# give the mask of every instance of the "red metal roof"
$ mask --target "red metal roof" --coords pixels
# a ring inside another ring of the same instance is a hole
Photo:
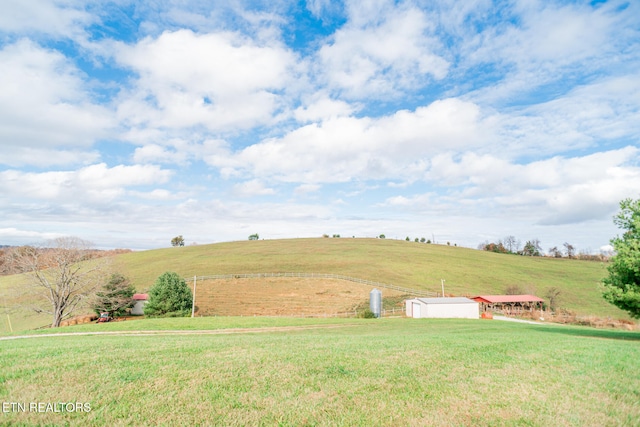
[[[482,295],[471,298],[477,302],[492,303],[506,303],[529,302],[544,302],[544,300],[540,298],[533,295]]]
[[[133,299],[136,300],[148,300],[148,294],[145,294],[137,293],[133,295]]]

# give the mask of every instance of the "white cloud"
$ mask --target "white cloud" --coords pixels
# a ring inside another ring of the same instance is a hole
[[[351,116],[358,108],[344,101],[340,100],[331,99],[327,97],[321,97],[321,98],[313,100],[308,104],[297,108],[294,112],[294,117],[300,122],[307,122],[322,121],[333,118],[340,117]]]
[[[278,92],[285,90],[292,77],[292,68],[295,63],[294,55],[283,46],[273,45],[268,46],[260,45],[239,33],[223,32],[204,34],[196,34],[189,30],[180,30],[173,32],[165,32],[156,39],[148,37],[131,46],[121,45],[117,47],[116,59],[140,75],[132,94],[122,99],[118,109],[120,118],[134,127],[184,128],[199,125],[213,131],[248,128],[272,121],[274,116],[283,106]]]
[[[22,34],[34,32],[47,34],[56,37],[78,38],[78,36],[84,36],[84,27],[96,21],[96,17],[83,10],[83,3],[66,0],[62,1],[58,0],[3,0],[0,15],[0,31]]]
[[[461,50],[464,66],[472,70],[483,64],[490,64],[489,73],[505,73],[500,79],[492,78],[493,83],[485,85],[474,94],[474,99],[481,99],[486,102],[505,101],[509,103],[524,93],[538,96],[536,89],[544,85],[558,84],[553,91],[560,92],[573,86],[575,77],[592,74],[616,64],[618,69],[624,72],[638,70],[632,64],[637,61],[637,55],[622,53],[627,49],[621,46],[637,43],[638,31],[629,31],[640,10],[636,3],[621,7],[613,2],[593,5],[584,3],[559,5],[551,2],[531,1],[520,1],[504,12],[512,17],[493,26],[484,26],[480,32],[474,36],[467,34],[462,44]],[[570,84],[559,84],[569,78]]]
[[[0,237],[3,239],[12,239],[16,238],[21,239],[32,239],[34,244],[36,241],[49,240],[54,239],[59,237],[63,237],[63,235],[54,233],[46,233],[29,230],[24,230],[13,227],[8,228],[0,228]]]
[[[151,165],[117,166],[110,168],[102,163],[85,167],[75,171],[32,173],[10,170],[0,172],[0,197],[11,198],[15,200],[39,200],[43,202],[69,203],[70,202],[78,204],[87,202],[96,203],[104,203],[116,200],[125,195],[128,187],[144,186],[167,182],[173,172]]]
[[[234,185],[233,191],[235,196],[240,197],[249,197],[258,196],[271,195],[275,194],[275,190],[271,188],[266,187],[261,181],[257,180],[251,180]]]
[[[316,192],[320,190],[321,186],[316,184],[304,184],[297,186],[294,190],[294,195],[301,196],[301,195],[305,195]]]
[[[41,166],[85,162],[95,160],[97,153],[89,148],[96,140],[107,135],[112,123],[109,110],[93,103],[87,93],[82,74],[60,53],[42,48],[28,40],[22,40],[0,49],[0,80],[11,84],[5,84],[0,92],[0,137],[5,151],[0,158],[0,162],[10,166],[32,164]]]
[[[310,124],[297,129],[280,138],[269,139],[248,147],[234,156],[235,167],[253,175],[290,182],[320,183],[325,182],[346,182],[357,179],[369,179],[406,178],[422,172],[426,164],[425,159],[441,151],[467,149],[478,145],[485,141],[489,124],[485,121],[476,105],[454,99],[433,102],[430,106],[418,108],[415,112],[400,111],[392,115],[378,119],[346,117],[338,117],[326,120],[321,124]]]
[[[392,7],[391,3],[386,1],[356,2],[350,5],[349,20],[345,26],[334,33],[330,42],[318,50],[319,68],[324,75],[323,77],[331,88],[350,98],[377,98],[396,96],[406,90],[424,86],[432,79],[443,79],[447,74],[449,63],[434,51],[440,50],[439,42],[433,35],[434,28],[423,11],[410,7]]]
[[[517,164],[489,155],[465,154],[457,161],[450,156],[441,156],[434,160],[426,177],[436,185],[453,188],[449,194],[457,199],[457,203],[468,203],[468,207],[480,212],[490,206],[501,206],[496,212],[500,214],[517,214],[544,225],[577,223],[593,219],[602,219],[615,210],[620,199],[640,196],[640,168],[636,165],[640,159],[640,149],[632,146],[621,149],[572,158],[556,157],[524,164]]]

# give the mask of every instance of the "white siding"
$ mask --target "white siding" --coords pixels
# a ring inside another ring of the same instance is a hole
[[[465,298],[415,298],[417,299],[406,300],[406,313],[407,317],[422,318],[462,318],[479,319],[479,304],[472,300]]]
[[[144,313],[144,305],[148,302],[143,300],[137,300],[131,310],[131,314],[134,315],[143,315]]]

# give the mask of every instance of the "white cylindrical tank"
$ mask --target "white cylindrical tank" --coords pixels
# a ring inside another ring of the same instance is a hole
[[[374,288],[370,293],[370,309],[374,314],[377,318],[381,316],[382,298],[381,293],[382,292],[377,289]]]

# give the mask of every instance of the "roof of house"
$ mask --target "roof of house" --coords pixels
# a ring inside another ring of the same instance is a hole
[[[137,293],[133,295],[133,299],[138,301],[139,300],[148,300],[148,294],[138,293]]]
[[[464,297],[439,297],[435,298],[417,298],[417,300],[427,304],[452,304],[473,303],[477,303],[477,302],[468,298]]]
[[[494,303],[506,303],[529,302],[544,302],[544,300],[536,296],[532,295],[482,295],[471,298],[474,300],[479,302]]]

